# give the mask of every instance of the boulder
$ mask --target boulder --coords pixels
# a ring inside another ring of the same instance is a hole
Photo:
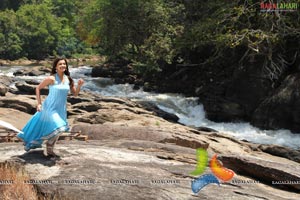
[[[207,118],[213,121],[221,122],[244,121],[250,121],[255,110],[260,104],[273,90],[272,86],[272,82],[265,75],[262,66],[258,65],[255,61],[254,63],[249,63],[245,66],[239,67],[234,68],[232,73],[228,74],[228,77],[220,77],[221,79],[208,84],[202,88],[202,92],[199,97],[203,99],[203,103]],[[257,61],[259,64],[259,57]],[[228,73],[229,71],[225,72]]]
[[[180,117],[178,117],[174,114],[169,113],[162,110],[157,107],[154,103],[143,101],[139,101],[138,103],[145,109],[149,111],[155,112],[154,113],[154,114],[166,120],[173,122],[178,122],[179,118]]]
[[[12,78],[11,78],[7,76],[0,76],[0,84],[2,84],[6,86],[8,86],[13,83],[13,82]]]
[[[5,85],[0,83],[0,96],[5,96],[5,95],[8,91],[7,85],[6,87]]]
[[[19,94],[22,94],[35,95],[36,91],[35,92],[36,88],[36,85],[32,85],[25,83],[17,82],[15,85],[18,90],[19,91],[15,91]],[[48,88],[42,88],[44,89],[40,90],[40,94],[43,95],[47,95],[49,92]]]
[[[110,78],[112,73],[114,72],[110,69],[105,67],[99,66],[94,66],[92,70],[91,76],[94,77],[108,77]]]
[[[20,69],[13,73],[14,76],[37,76],[44,75],[44,74],[49,72],[49,70],[45,70],[45,68],[42,69],[44,70],[40,70],[36,68],[32,69]]]
[[[0,76],[0,96],[5,96],[8,91],[9,91],[9,87],[12,83],[13,82],[11,78],[6,76]]]
[[[291,190],[296,192],[300,192],[300,185],[298,184],[300,181],[300,166],[286,162],[287,163],[280,163],[274,162],[270,160],[266,160],[252,156],[239,156],[235,155],[233,156],[227,155],[218,157],[223,163],[226,167],[231,169],[236,173],[252,177],[262,182],[274,187],[278,187],[282,189]]]
[[[74,105],[73,104],[73,108],[83,110],[89,112],[98,111],[96,110],[101,109],[101,105],[99,103],[95,102],[81,102],[83,103],[78,103]]]
[[[71,95],[69,96],[68,97],[67,101],[73,105],[74,104],[85,102],[91,102],[92,100],[91,98],[93,97],[82,97],[82,94],[80,97],[76,97],[72,95]]]
[[[263,101],[255,111],[252,118],[251,123],[255,126],[259,127],[263,129],[288,129],[296,133],[300,133],[300,73],[295,73],[297,74],[292,74],[286,77],[278,89],[269,97]]]
[[[208,119],[212,120],[216,122],[228,122],[239,121],[246,118],[246,113],[242,105],[236,103],[229,100],[227,100],[220,96],[212,96],[210,97],[206,97],[205,101],[203,103],[207,119]]]
[[[8,108],[12,108],[29,114],[34,114],[36,111],[36,100],[32,99],[27,96],[12,96],[10,97],[0,97],[0,107]]]
[[[294,161],[300,163],[300,150],[296,150],[281,146],[275,145],[259,145],[258,148],[262,151],[270,154],[273,155],[289,159]]]

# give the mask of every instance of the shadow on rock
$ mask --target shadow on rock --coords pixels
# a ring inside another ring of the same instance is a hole
[[[42,164],[42,165],[50,167],[55,165],[57,161],[61,160],[62,159],[58,156],[46,156],[43,154],[43,150],[33,150],[28,152],[27,152],[22,155],[18,156],[13,156],[11,160],[18,162],[30,164]]]

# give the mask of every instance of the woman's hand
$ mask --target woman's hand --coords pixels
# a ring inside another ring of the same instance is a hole
[[[39,104],[37,106],[37,110],[39,113],[42,109],[42,106],[43,105]]]
[[[74,85],[73,86],[71,89],[72,92],[74,96],[77,96],[79,94],[81,86],[84,84],[84,80],[83,79],[79,79],[77,85],[76,89]]]
[[[83,79],[79,79],[78,82],[78,86],[80,87],[84,84],[84,80]]]

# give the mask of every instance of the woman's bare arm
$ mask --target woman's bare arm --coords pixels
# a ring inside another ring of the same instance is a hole
[[[78,95],[80,91],[81,86],[84,84],[84,80],[83,79],[79,79],[78,82],[77,86],[76,88],[74,84],[73,87],[72,86],[71,91],[74,96],[78,96]]]

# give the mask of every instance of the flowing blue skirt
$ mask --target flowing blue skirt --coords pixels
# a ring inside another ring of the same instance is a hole
[[[24,142],[24,148],[27,152],[31,149],[38,148],[42,147],[42,144],[44,140],[50,140],[65,131],[69,131],[69,127],[67,123],[57,114],[53,114],[49,116],[48,117],[47,112],[43,111],[39,112],[36,112],[29,121],[23,129],[22,128],[23,133],[20,133],[16,136],[19,138]]]

